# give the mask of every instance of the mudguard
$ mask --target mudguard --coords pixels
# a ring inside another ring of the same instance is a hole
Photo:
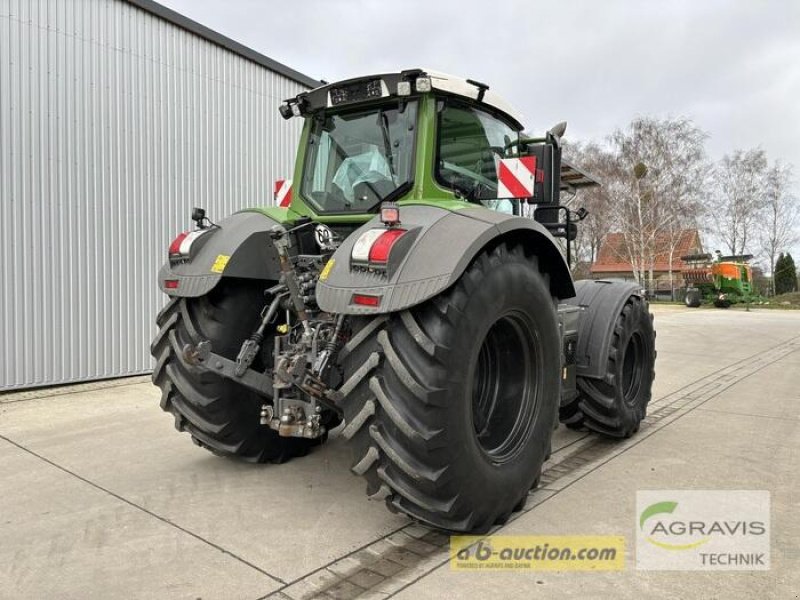
[[[576,354],[576,376],[601,379],[606,375],[608,357],[617,318],[630,296],[641,296],[640,286],[633,282],[618,280],[580,280],[575,282],[575,297],[566,301],[566,304],[582,307],[582,313],[579,326]]]
[[[173,263],[167,261],[159,271],[158,279],[161,290],[170,296],[193,297],[202,296],[214,288],[223,276],[272,280],[277,280],[280,275],[278,257],[268,233],[278,222],[259,212],[241,212],[234,214],[221,222],[219,226],[210,230],[195,242],[198,247],[195,254],[187,262]],[[173,287],[164,287],[167,280],[172,282]]]
[[[317,302],[323,311],[347,314],[377,314],[399,311],[421,303],[445,290],[457,280],[481,250],[498,238],[513,238],[529,246],[539,257],[541,268],[550,274],[551,292],[560,299],[575,295],[569,270],[555,240],[543,226],[534,220],[492,211],[479,206],[452,211],[428,205],[403,205],[400,212],[401,226],[410,232],[401,238],[404,244],[392,249],[387,270],[366,269],[350,263],[354,243],[365,230],[384,227],[377,216],[348,237],[337,250],[321,276],[316,289]],[[374,307],[352,304],[354,294],[380,297],[379,305]]]

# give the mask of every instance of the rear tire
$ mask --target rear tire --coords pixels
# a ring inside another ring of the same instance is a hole
[[[654,368],[656,355],[653,317],[645,300],[637,296],[631,296],[617,317],[611,346],[607,360],[606,375],[601,379],[577,377],[578,396],[560,407],[561,421],[571,429],[585,428],[613,438],[628,438],[638,431],[652,395],[652,385],[655,375]]]
[[[185,361],[182,350],[185,344],[196,344],[203,340],[211,340],[213,351],[234,360],[241,344],[254,330],[265,301],[263,294],[265,283],[251,280],[224,279],[208,295],[196,298],[172,298],[157,316],[157,323],[160,330],[151,345],[151,353],[157,359],[151,380],[162,389],[161,408],[174,416],[176,430],[189,432],[196,444],[222,456],[234,456],[249,462],[283,462],[294,456],[306,455],[310,446],[320,444],[319,440],[280,437],[274,430],[260,424],[260,411],[264,398],[233,381],[197,369]],[[262,353],[253,364],[254,368],[263,367],[268,355]],[[262,346],[267,351],[272,345],[268,336]]]
[[[690,289],[686,291],[685,301],[685,305],[688,307],[695,308],[700,307],[702,302],[701,295],[700,291],[696,289]]]
[[[346,425],[341,433],[352,442],[354,460],[352,470],[366,479],[369,498],[385,500],[390,509],[444,530],[484,532],[523,506],[530,489],[537,483],[550,442],[559,394],[559,346],[555,308],[545,276],[538,271],[535,257],[526,257],[521,248],[501,246],[479,257],[452,288],[424,304],[401,313],[361,320],[339,356],[345,370],[345,388],[352,389],[343,402]]]

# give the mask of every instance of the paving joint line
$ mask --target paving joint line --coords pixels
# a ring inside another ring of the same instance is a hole
[[[403,525],[393,530],[388,533],[378,537],[347,553],[331,561],[288,582],[283,582],[282,587],[269,593],[257,600],[264,600],[269,597],[279,594],[283,590],[327,569],[335,564],[360,552],[366,551],[369,547],[394,535],[400,533],[405,529],[415,524],[414,521]]]
[[[765,353],[763,352],[756,352],[751,355],[742,358],[730,364],[716,370],[665,395],[652,402],[651,406],[666,402],[672,397],[676,396],[680,397],[684,395],[684,391],[691,387],[702,383],[712,377],[719,377],[724,376],[723,371],[731,370],[738,371],[738,367],[744,363],[751,363],[755,360],[761,359]],[[796,346],[800,349],[800,336],[793,336],[780,342],[766,351],[771,353],[779,349],[784,346]]]
[[[705,408],[698,405],[697,410],[701,412],[707,412],[727,415],[736,416],[759,419],[763,419],[783,421],[784,422],[788,420],[793,421],[800,421],[800,417],[794,417],[767,415],[760,415],[733,411],[729,411],[713,408]]]
[[[250,567],[280,584],[285,586],[285,581],[219,545],[142,506],[86,478],[11,439],[0,433],[1,439],[57,469],[126,504],[178,530]]]
[[[104,379],[77,383],[66,385],[60,385],[26,389],[17,391],[0,392],[0,404],[11,404],[80,393],[85,393],[128,386],[141,385],[150,381],[150,375],[144,374],[120,378]]]

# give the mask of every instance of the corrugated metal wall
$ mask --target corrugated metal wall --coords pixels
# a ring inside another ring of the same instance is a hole
[[[0,0],[0,320],[0,390],[142,373],[152,369],[148,346],[154,332],[154,316],[164,301],[154,281],[173,235],[188,228],[191,206],[204,206],[215,219],[242,207],[270,203],[274,179],[290,175],[300,120],[283,121],[277,111],[278,102],[308,88],[123,1],[117,0]]]

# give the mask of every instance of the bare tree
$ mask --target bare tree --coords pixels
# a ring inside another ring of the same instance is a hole
[[[780,252],[788,250],[800,240],[800,203],[790,192],[792,181],[792,166],[777,161],[767,170],[765,178],[764,200],[759,220],[758,229],[760,248],[765,258],[769,259],[769,271],[774,280],[775,266],[777,257]],[[774,282],[771,292],[774,293]]]
[[[601,183],[600,187],[589,188],[578,193],[575,204],[586,209],[589,213],[578,229],[578,236],[575,241],[576,255],[579,262],[592,263],[596,259],[600,244],[611,229],[612,221],[612,201],[604,182],[613,174],[616,168],[615,157],[606,149],[593,142],[588,143],[572,143],[564,145],[565,158],[577,167],[593,176]]]
[[[641,117],[634,120],[626,131],[617,129],[610,139],[615,153],[616,167],[607,189],[613,200],[614,228],[622,234],[624,259],[632,265],[635,278],[642,284],[652,281],[654,264],[657,254],[667,251],[671,263],[682,231],[694,224],[699,210],[705,175],[707,171],[704,144],[707,135],[690,120],[685,118],[660,119],[648,117]],[[659,242],[667,238],[667,248],[660,247]]]
[[[728,252],[733,255],[745,253],[752,242],[760,212],[765,202],[767,163],[766,153],[760,148],[745,150],[737,150],[729,155],[725,155],[715,166],[713,174],[713,190],[709,200],[708,221],[709,229],[726,247]]]

